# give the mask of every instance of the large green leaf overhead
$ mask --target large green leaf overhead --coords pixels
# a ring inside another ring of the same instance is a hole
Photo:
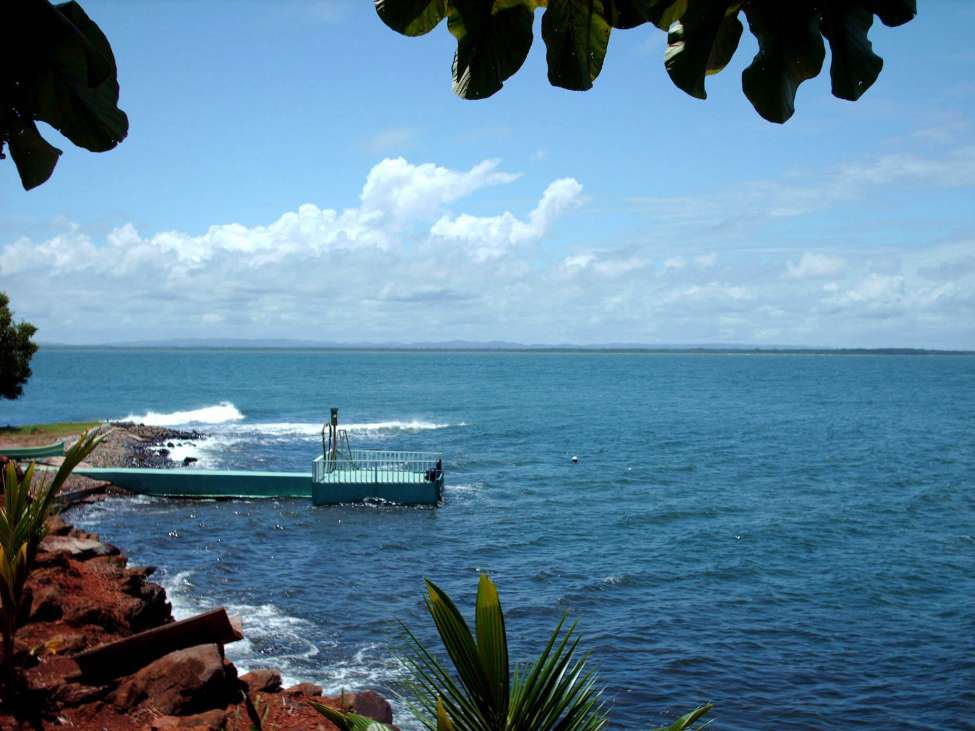
[[[53,5],[47,0],[18,0],[5,7],[4,27],[7,32],[0,48],[0,65],[5,75],[0,81],[0,154],[4,144],[8,144],[25,189],[30,189],[46,181],[53,172],[60,152],[41,137],[34,121],[42,120],[58,130],[75,145],[97,152],[109,151],[127,136],[129,119],[118,107],[119,89],[115,59],[107,38],[76,1]]]
[[[444,16],[459,45],[453,63],[454,92],[466,99],[481,99],[496,93],[507,79],[521,67],[531,46],[534,8],[545,7],[542,24],[550,84],[572,90],[589,90],[599,76],[608,50],[612,30],[654,26],[668,32],[664,62],[668,75],[679,88],[697,98],[706,99],[705,76],[718,73],[732,61],[744,29],[740,17],[743,12],[760,49],[742,76],[742,89],[757,111],[769,121],[782,123],[794,114],[795,97],[800,83],[819,74],[825,57],[824,37],[828,40],[832,56],[830,68],[833,95],[855,101],[875,82],[884,64],[867,37],[875,15],[887,26],[903,25],[917,15],[916,0],[375,0],[377,12],[386,24],[407,36],[429,32]]]
[[[550,0],[542,19],[542,35],[547,49],[548,77],[551,84],[571,90],[588,91],[601,71],[608,46],[611,29],[606,6],[603,0]]]
[[[831,7],[823,14],[822,31],[829,43],[832,57],[830,71],[833,95],[855,102],[877,79],[883,67],[883,60],[873,52],[872,45],[867,36],[873,21],[873,14],[864,3],[852,2]]]
[[[743,31],[743,27],[737,16],[742,3],[711,0],[689,0],[682,16],[670,25],[668,33],[668,43],[665,55],[665,67],[673,82],[686,93],[701,99],[707,98],[704,81],[707,74],[716,73],[725,67],[734,54]]]
[[[448,26],[458,43],[452,67],[453,88],[455,93],[465,99],[481,99],[491,96],[501,88],[504,81],[516,72],[524,62],[533,41],[532,27],[535,3],[530,0],[511,0],[492,4],[483,0],[451,0],[448,9]]]
[[[783,123],[794,114],[794,101],[799,85],[804,81],[816,76],[821,69],[825,55],[825,49],[819,27],[819,17],[812,3],[786,2],[779,0],[754,0],[744,7],[750,30],[758,41],[759,49],[752,63],[742,74],[742,85],[745,94],[762,117],[773,122]]]
[[[407,36],[418,36],[429,32],[446,16],[447,10],[446,0],[376,0],[376,10],[381,19],[392,29]]]

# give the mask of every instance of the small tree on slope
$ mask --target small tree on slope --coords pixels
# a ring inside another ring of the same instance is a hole
[[[22,387],[31,375],[30,361],[38,346],[31,340],[37,328],[28,322],[14,323],[9,306],[9,299],[5,293],[0,292],[0,397],[7,399],[16,399],[22,395]]]

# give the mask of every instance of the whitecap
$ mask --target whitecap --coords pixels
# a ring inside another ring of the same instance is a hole
[[[168,412],[161,412],[149,411],[141,415],[131,414],[116,421],[139,423],[148,425],[168,427],[197,424],[220,424],[240,421],[245,418],[244,414],[237,409],[234,404],[228,401],[224,401],[216,405],[206,406],[191,410]]]
[[[340,423],[339,428],[352,433],[362,433],[367,434],[379,432],[414,431],[435,430],[467,425],[463,422],[454,424],[417,419],[410,420],[394,420],[354,423]],[[295,422],[256,422],[230,425],[227,430],[236,432],[257,433],[279,436],[293,436],[316,437],[320,436],[323,428],[323,423]]]

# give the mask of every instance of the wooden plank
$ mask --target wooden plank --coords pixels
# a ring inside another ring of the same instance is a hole
[[[222,607],[192,617],[155,628],[81,652],[73,657],[83,675],[102,678],[112,678],[132,673],[153,661],[171,652],[203,644],[215,643],[222,645],[244,639],[239,617],[230,617]]]

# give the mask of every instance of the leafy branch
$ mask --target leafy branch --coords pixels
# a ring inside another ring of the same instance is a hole
[[[24,188],[29,190],[45,182],[53,172],[62,151],[45,141],[35,122],[43,121],[55,128],[74,144],[94,152],[111,150],[127,136],[129,119],[118,107],[119,91],[116,64],[109,41],[76,1],[53,5],[47,0],[16,0],[5,5],[3,23],[6,32],[0,48],[0,158],[4,157],[4,146],[8,148],[19,173]]]
[[[504,82],[521,68],[533,41],[534,10],[544,8],[541,26],[551,85],[581,92],[590,89],[601,71],[613,29],[631,29],[648,23],[668,33],[663,64],[675,85],[692,96],[706,99],[705,78],[725,68],[734,56],[745,27],[740,18],[743,14],[760,50],[742,74],[742,90],[759,114],[769,121],[783,123],[793,115],[796,92],[801,83],[820,74],[825,58],[824,38],[831,48],[830,74],[834,96],[854,102],[876,81],[884,62],[873,50],[868,34],[876,15],[887,26],[903,25],[917,15],[915,0],[374,0],[378,15],[391,29],[411,37],[426,34],[447,17],[448,28],[458,41],[452,67],[454,92],[465,99],[485,99],[501,89]]]

